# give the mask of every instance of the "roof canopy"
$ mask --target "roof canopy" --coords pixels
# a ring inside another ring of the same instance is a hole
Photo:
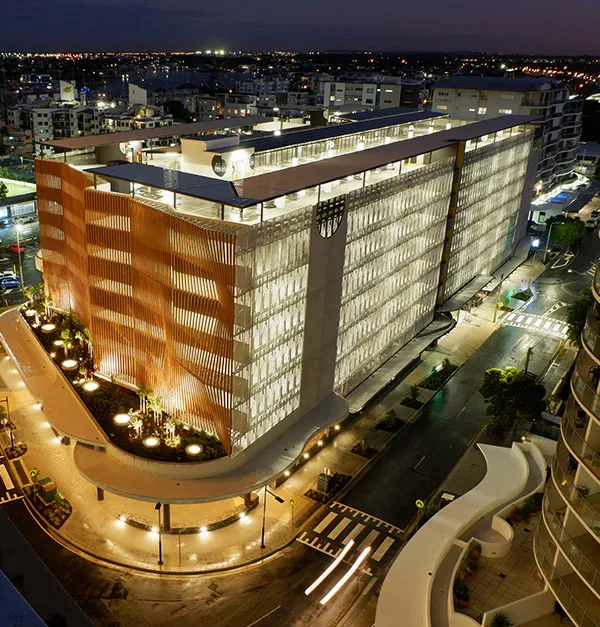
[[[517,115],[505,115],[462,126],[393,143],[260,175],[233,182],[204,176],[135,163],[94,168],[87,171],[101,176],[134,182],[236,207],[245,207],[277,198],[295,192],[440,149],[496,132],[536,121],[535,116]]]
[[[194,134],[203,132],[256,125],[262,123],[270,122],[272,118],[261,116],[248,116],[219,120],[181,124],[153,128],[79,137],[48,140],[40,143],[46,145],[67,150],[72,150],[96,147],[136,141],[166,137],[175,137]]]

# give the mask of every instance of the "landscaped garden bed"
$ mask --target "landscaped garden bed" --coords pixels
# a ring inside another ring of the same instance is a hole
[[[113,444],[130,453],[150,460],[170,462],[193,462],[206,461],[225,456],[226,452],[218,437],[207,433],[172,417],[162,407],[161,399],[141,384],[137,392],[111,381],[107,381],[97,376],[94,371],[92,343],[89,332],[79,320],[70,313],[53,309],[48,300],[38,288],[31,295],[31,299],[22,309],[23,316],[42,345],[77,393],[87,408]]]
[[[13,447],[9,447],[5,449],[5,451],[7,458],[12,460],[22,456],[27,452],[27,445],[23,443],[18,443]]]
[[[444,359],[441,365],[434,369],[432,373],[419,384],[420,387],[432,390],[437,390],[447,381],[458,368],[458,366],[451,363],[448,359]]]
[[[39,487],[35,484],[31,486],[25,486],[23,489],[31,503],[42,516],[46,520],[54,527],[58,530],[63,525],[72,513],[72,507],[67,499],[57,494],[54,501],[48,504],[43,502],[38,498],[39,492]]]
[[[391,433],[397,432],[404,424],[404,423],[396,414],[394,410],[390,410],[386,413],[386,417],[376,425],[376,429]]]
[[[351,452],[366,458],[370,459],[378,452],[377,449],[371,447],[363,444],[359,442],[351,449]]]
[[[331,488],[327,494],[310,488],[305,494],[305,496],[321,503],[326,503],[330,500],[349,482],[352,476],[340,473],[334,473],[331,482]]]

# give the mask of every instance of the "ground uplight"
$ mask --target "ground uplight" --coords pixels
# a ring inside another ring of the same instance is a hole
[[[130,414],[121,413],[116,415],[115,415],[113,419],[116,424],[121,425],[125,425],[129,423],[131,419]]]

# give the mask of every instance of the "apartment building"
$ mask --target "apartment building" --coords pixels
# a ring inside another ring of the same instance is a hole
[[[438,81],[433,88],[432,111],[446,113],[454,118],[471,121],[493,118],[499,115],[520,114],[537,116],[541,121],[540,132],[541,155],[537,174],[538,191],[548,191],[557,184],[573,176],[582,128],[583,101],[574,97],[569,85],[545,78],[507,78],[464,76],[452,76]]]
[[[39,155],[41,151],[40,146],[42,142],[55,139],[97,134],[104,131],[104,113],[95,107],[82,105],[77,102],[68,105],[51,101],[42,106],[22,104],[6,108],[6,115],[8,126],[16,131],[28,131],[32,140],[27,152],[34,152]]]
[[[235,92],[241,94],[256,94],[260,92],[284,92],[289,90],[290,84],[288,79],[280,76],[265,76],[261,77],[255,77],[240,81],[236,81],[235,88]]]
[[[173,156],[165,156],[165,168],[156,154],[152,166],[137,163],[77,169],[64,162],[39,160],[36,165],[45,285],[57,306],[73,310],[92,331],[97,371],[127,385],[147,384],[159,393],[167,410],[178,419],[218,435],[230,457],[218,461],[218,473],[251,463],[263,454],[275,455],[277,461],[259,464],[267,482],[283,472],[311,436],[342,419],[348,410],[344,397],[433,320],[437,308],[480,275],[489,275],[511,255],[526,221],[535,168],[532,118],[515,115],[466,124],[428,111],[385,116],[270,136],[211,135],[182,139],[180,161],[173,170]]]
[[[401,83],[385,82],[371,82],[329,81],[324,83],[324,95],[323,102],[324,106],[360,105],[377,108],[388,108],[400,106],[401,100],[402,87]]]
[[[571,380],[571,393],[561,423],[561,434],[552,465],[552,477],[548,484],[542,508],[542,520],[538,526],[534,540],[534,553],[539,570],[553,595],[577,627],[600,626],[600,539],[598,532],[600,525],[600,474],[598,461],[600,457],[600,269],[596,268],[592,289],[594,300],[581,336],[581,347]]]

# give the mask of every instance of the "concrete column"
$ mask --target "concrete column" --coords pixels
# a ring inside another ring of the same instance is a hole
[[[166,531],[170,531],[171,529],[170,506],[170,504],[163,504],[163,530]]]
[[[69,437],[65,436],[63,436],[62,444],[69,446],[71,442]]]
[[[98,487],[97,488],[97,497],[98,501],[103,501],[104,499],[104,491],[102,488]]]
[[[252,502],[252,493],[248,493],[244,495],[244,503],[245,507],[249,508],[251,506]]]

